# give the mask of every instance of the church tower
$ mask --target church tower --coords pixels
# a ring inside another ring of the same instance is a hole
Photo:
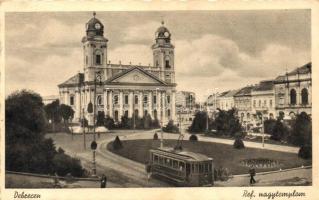
[[[105,80],[104,77],[107,77],[107,72],[106,68],[107,64],[107,44],[108,40],[104,36],[104,27],[102,23],[95,17],[96,13],[94,12],[92,17],[86,24],[86,36],[83,37],[82,42],[83,46],[84,64],[84,81],[94,81],[95,73],[99,72],[103,75],[102,79]]]
[[[155,34],[155,44],[152,45],[153,55],[153,65],[160,70],[160,73],[159,78],[163,80],[168,83],[175,83],[175,78],[174,57],[174,47],[171,43],[171,34],[168,29],[164,26],[164,22],[162,20],[162,26],[160,26],[157,30]]]

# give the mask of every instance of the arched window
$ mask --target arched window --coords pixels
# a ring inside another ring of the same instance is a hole
[[[144,96],[143,103],[146,104],[148,103],[148,96]]]
[[[305,87],[304,89],[302,89],[301,93],[302,99],[302,103],[303,105],[307,105],[308,103],[308,91]]]
[[[295,89],[291,89],[290,94],[290,104],[295,105],[296,105],[296,90]]]
[[[139,113],[138,109],[135,109],[134,113],[134,117],[138,117],[138,113]]]
[[[102,97],[103,96],[99,95],[97,97],[97,105],[102,105]]]
[[[114,104],[118,104],[119,103],[118,100],[118,95],[114,95]]]
[[[157,110],[155,108],[154,113],[154,119],[157,119]]]
[[[115,110],[114,115],[114,120],[117,122],[119,118],[119,114],[117,110]]]
[[[70,96],[70,105],[73,106],[74,104],[74,96]]]
[[[167,116],[170,117],[171,115],[170,109],[168,109],[167,112]]]
[[[137,104],[138,104],[138,95],[135,95],[134,103]]]
[[[102,56],[102,52],[98,50],[95,52],[95,64],[98,65],[102,65],[102,59],[103,61]]]

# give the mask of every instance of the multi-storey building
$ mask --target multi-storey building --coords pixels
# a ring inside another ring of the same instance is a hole
[[[164,25],[164,21],[155,34],[155,42],[151,47],[153,54],[153,65],[151,66],[113,64],[108,61],[108,40],[104,35],[104,26],[100,20],[94,16],[86,24],[86,34],[82,40],[84,73],[78,73],[63,83],[59,85],[60,102],[72,106],[75,112],[75,119],[77,120],[84,116],[92,122],[92,113],[87,111],[89,106],[93,104],[94,113],[102,113],[111,117],[116,121],[120,121],[122,116],[126,115],[128,117],[137,116],[142,117],[149,113],[152,118],[157,118],[165,123],[170,119],[175,120],[175,96],[176,92],[174,56],[174,47],[171,41],[171,33]]]
[[[234,96],[234,100],[235,106],[236,107],[238,111],[238,115],[240,120],[243,125],[250,123],[253,119],[252,106],[252,90],[253,90],[255,86],[246,86],[238,91]]]
[[[276,78],[274,82],[275,88],[275,101],[277,116],[284,115],[284,119],[289,119],[293,118],[297,114],[303,112],[312,115],[312,98],[311,100],[312,92],[312,76],[311,78],[312,70],[311,72],[312,64],[308,63],[290,72]]]
[[[229,110],[235,107],[234,95],[235,95],[241,90],[231,90],[227,91],[223,93],[219,96],[218,97],[218,108],[222,110]]]

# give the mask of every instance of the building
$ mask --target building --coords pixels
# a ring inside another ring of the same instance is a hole
[[[59,95],[48,95],[50,96],[45,96],[41,99],[43,99],[43,103],[46,105],[51,103],[56,100],[59,100]]]
[[[241,90],[230,90],[225,92],[224,92],[220,95],[218,97],[218,108],[222,110],[229,110],[235,107],[234,95],[235,95]]]
[[[108,40],[105,36],[104,30],[104,26],[100,20],[96,18],[94,13],[92,18],[86,24],[86,33],[82,40],[84,73],[78,73],[59,85],[60,102],[71,106],[75,112],[75,120],[78,120],[84,116],[88,119],[90,124],[93,124],[93,114],[102,113],[111,117],[116,121],[120,121],[122,116],[132,117],[137,116],[141,117],[150,114],[153,119],[156,118],[165,123],[170,119],[175,120],[175,101],[176,91],[174,57],[174,47],[171,41],[171,33],[164,25],[164,21],[155,33],[155,41],[151,48],[153,52],[153,65],[151,66],[114,64],[108,62]],[[88,111],[90,107],[93,108],[93,112]]]
[[[210,115],[216,111],[219,106],[218,106],[217,102],[218,98],[220,95],[218,92],[216,93],[214,93],[208,96],[206,103],[207,107],[207,109]]]
[[[196,97],[194,92],[184,91],[180,91],[176,92],[176,107],[181,108],[184,110],[192,110],[195,106]]]
[[[237,107],[238,112],[238,116],[240,120],[240,121],[244,126],[249,124],[252,122],[253,118],[252,113],[253,115],[252,104],[252,90],[253,90],[255,86],[246,86],[238,91],[234,96],[234,101],[236,109]]]
[[[263,117],[264,120],[269,119],[275,119],[276,115],[275,104],[275,100],[274,81],[272,80],[268,80],[266,81],[262,81],[257,85],[254,87],[251,93],[252,97],[252,113],[256,115],[256,113],[260,113],[264,116]]]
[[[284,115],[284,119],[290,119],[294,117],[297,113],[305,112],[311,115],[312,103],[312,79],[311,75],[312,71],[312,62],[304,65],[288,73],[288,72],[284,75],[279,76],[275,79],[274,83],[275,89],[275,96],[276,108],[277,116]]]

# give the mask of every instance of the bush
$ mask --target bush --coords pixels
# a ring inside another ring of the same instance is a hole
[[[177,133],[179,133],[179,128],[175,125],[174,124],[173,120],[170,120],[166,126],[162,128],[164,132]]]
[[[305,145],[301,146],[300,150],[299,148],[298,156],[304,159],[311,159],[312,157],[312,146],[308,145]]]
[[[243,139],[238,138],[236,140],[235,138],[234,145],[233,143],[234,148],[238,149],[242,149],[245,148],[244,143],[242,140]]]
[[[153,137],[153,140],[158,140],[158,134],[156,132]]]
[[[54,171],[60,176],[64,176],[70,173],[72,176],[77,177],[81,177],[84,175],[85,171],[82,167],[79,159],[73,158],[63,153],[63,150],[56,154],[53,159]]]
[[[280,141],[288,136],[289,132],[288,128],[285,125],[280,119],[277,119],[277,120],[272,130],[271,136],[270,139],[278,141]]]
[[[112,144],[114,150],[117,150],[122,148],[123,146],[122,147],[122,142],[120,140],[118,136],[116,136],[116,137]]]
[[[190,141],[198,141],[198,137],[196,135],[192,134],[189,138]]]
[[[312,142],[312,120],[309,115],[304,112],[297,114],[296,119],[293,123],[292,125],[292,129],[291,134],[289,140],[292,144],[300,146],[308,145],[311,146]]]

